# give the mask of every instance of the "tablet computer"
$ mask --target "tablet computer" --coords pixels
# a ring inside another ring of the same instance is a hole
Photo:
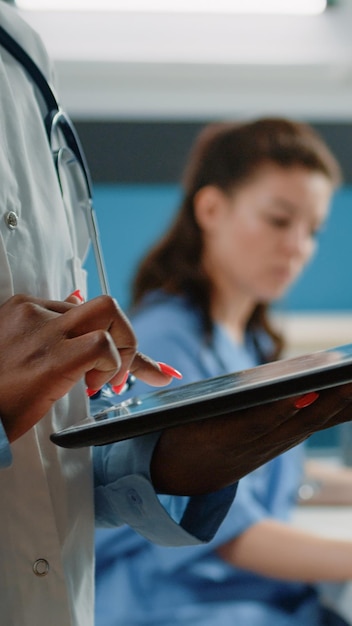
[[[199,420],[225,415],[241,409],[286,398],[333,387],[352,381],[352,343],[283,360],[169,389],[164,388],[124,400],[70,427],[51,434],[51,440],[59,446],[71,448],[106,444]]]

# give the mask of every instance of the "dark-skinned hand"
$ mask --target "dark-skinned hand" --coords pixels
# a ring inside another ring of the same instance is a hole
[[[352,382],[327,390],[320,391],[318,399],[307,408],[297,409],[294,404],[296,398],[290,398],[235,412],[225,416],[207,419],[163,431],[154,453],[152,464],[152,479],[157,490],[164,493],[193,495],[212,492],[233,483],[258,467],[306,439],[314,433],[352,419]]]
[[[170,383],[171,377],[162,373],[156,363],[137,351],[136,339],[130,324],[114,299],[108,296],[101,296],[82,304],[74,297],[69,297],[66,302],[45,300],[17,294],[0,307],[0,416],[9,440],[13,441],[25,433],[44,416],[56,400],[62,397],[83,377],[89,389],[98,389],[108,382],[119,386],[127,370],[149,384],[158,386]]]

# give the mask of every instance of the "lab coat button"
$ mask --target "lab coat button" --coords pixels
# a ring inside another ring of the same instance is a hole
[[[12,211],[9,211],[5,216],[5,220],[8,228],[11,230],[17,228],[18,224],[18,217],[16,213]]]
[[[42,558],[40,558],[35,561],[33,565],[33,572],[34,572],[36,576],[41,577],[45,576],[48,574],[49,570],[49,564],[47,560]]]
[[[133,505],[138,506],[142,505],[142,500],[138,494],[134,489],[130,489],[128,492],[128,497],[133,504]]]

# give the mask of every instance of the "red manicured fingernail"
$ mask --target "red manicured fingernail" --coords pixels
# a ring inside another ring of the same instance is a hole
[[[306,394],[295,400],[294,404],[295,408],[300,409],[305,408],[309,406],[317,400],[319,396],[319,393],[315,392],[311,392]]]
[[[88,388],[86,388],[86,393],[88,397],[91,397],[98,393],[99,389],[95,389],[95,390]]]
[[[112,385],[111,387],[115,394],[119,394],[121,392],[125,385],[127,381],[129,375],[129,371],[127,371],[124,376],[122,382],[118,385]]]
[[[178,379],[182,379],[183,375],[177,370],[169,365],[162,362],[158,362],[160,369],[163,373]]]
[[[80,290],[81,289],[77,289],[69,295],[77,297],[82,303],[84,302],[84,298]]]

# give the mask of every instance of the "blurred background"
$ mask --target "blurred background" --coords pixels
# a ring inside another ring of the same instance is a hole
[[[352,0],[319,1],[313,0],[273,1],[271,9],[265,9],[265,0],[236,2],[196,0],[152,2],[147,0],[66,2],[24,0],[14,3],[41,35],[54,60],[61,102],[76,124],[89,163],[94,185],[95,205],[112,293],[126,310],[129,302],[129,282],[139,258],[171,220],[180,192],[180,180],[184,162],[193,139],[204,124],[214,120],[243,119],[267,115],[283,115],[309,122],[321,133],[341,163],[344,174],[344,184],[335,196],[328,226],[321,235],[319,252],[302,278],[276,308],[276,317],[289,336],[289,353],[293,354],[351,342],[352,332],[352,246]],[[90,298],[100,293],[91,252],[87,261]],[[319,442],[329,447],[336,443],[335,433],[319,435]]]

